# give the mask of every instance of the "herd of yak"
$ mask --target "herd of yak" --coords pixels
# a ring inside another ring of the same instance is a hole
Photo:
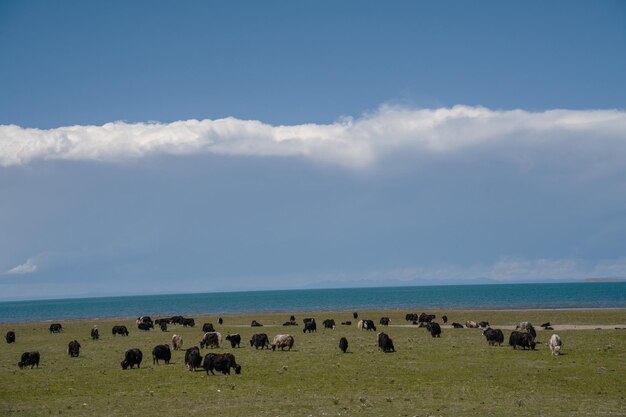
[[[209,353],[203,358],[198,347],[186,349],[184,362],[188,370],[203,368],[207,374],[216,370],[225,374],[230,374],[230,368],[234,369],[236,374],[241,374],[241,365],[237,364],[234,355],[230,353]],[[530,322],[524,321],[517,324],[516,329],[510,334],[509,345],[513,347],[534,350],[536,345],[536,330]],[[195,319],[181,316],[153,320],[148,316],[141,316],[136,321],[138,329],[146,331],[158,326],[165,332],[168,325],[195,326]],[[290,350],[294,343],[294,336],[287,334],[276,335],[271,345],[265,332],[252,335],[250,342],[251,347],[260,348],[284,349],[286,347]],[[481,328],[489,346],[500,345],[504,342],[504,334],[501,329],[491,328],[488,322],[467,321],[464,326],[459,323],[452,323],[452,328]],[[419,315],[410,313],[405,316],[406,320],[420,327],[425,327],[432,337],[440,337],[442,327],[435,321],[436,315],[423,313]],[[201,347],[221,347],[221,334],[217,332],[211,323],[205,323],[202,328],[204,335],[200,343]],[[121,363],[122,369],[140,367],[144,355],[140,349],[128,349]],[[153,363],[158,364],[160,359],[168,364],[172,356],[169,344],[156,345],[152,351]],[[40,360],[39,351],[23,352],[18,365],[20,369],[27,367],[38,367]],[[378,348],[383,352],[396,352],[392,340],[385,332],[379,332],[378,337]],[[562,344],[559,335],[553,334],[548,343],[552,354],[559,355]],[[77,340],[71,340],[68,345],[68,355],[75,357],[79,356],[81,346]],[[317,325],[314,318],[304,318],[303,333],[317,331]],[[376,330],[376,324],[371,320],[359,320],[357,326],[359,330]],[[112,335],[129,336],[127,326],[117,325],[112,328]],[[231,334],[226,337],[233,348],[238,347],[241,340],[240,334]],[[182,337],[175,334],[172,338],[173,350],[182,348]],[[64,327],[59,323],[52,323],[49,328],[51,333],[60,333]],[[348,340],[342,336],[339,342],[339,349],[345,353],[348,349]],[[16,339],[15,331],[8,331],[6,335],[6,343],[14,343]],[[333,329],[337,326],[332,318],[323,321],[324,328]],[[99,328],[93,325],[90,336],[94,340],[99,340]],[[293,315],[282,326],[298,326]],[[391,320],[387,317],[381,317],[379,325],[388,326]],[[253,319],[251,327],[261,327],[264,325]],[[549,322],[540,325],[545,329],[552,330]],[[447,316],[442,315],[443,324],[447,323]],[[341,325],[352,325],[351,321],[345,321]],[[352,314],[355,320],[359,318],[356,312]],[[218,323],[223,325],[223,319],[219,317]]]

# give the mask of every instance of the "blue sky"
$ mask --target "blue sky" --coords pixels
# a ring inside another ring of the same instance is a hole
[[[382,5],[376,2],[88,2],[0,1],[0,299],[313,287],[572,280],[601,277],[626,277],[626,5],[622,2],[398,2]]]

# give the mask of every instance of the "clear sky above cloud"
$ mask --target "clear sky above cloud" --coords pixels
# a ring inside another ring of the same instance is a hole
[[[626,9],[624,2],[533,2],[522,4],[446,2],[320,2],[304,4],[289,2],[61,2],[1,1],[0,10],[0,299],[171,292],[343,286],[568,280],[626,276]]]

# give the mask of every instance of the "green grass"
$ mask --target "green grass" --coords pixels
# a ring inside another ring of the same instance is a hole
[[[514,350],[508,346],[489,347],[478,329],[443,329],[442,338],[433,339],[424,329],[405,325],[404,311],[360,312],[361,318],[379,319],[383,315],[391,316],[393,325],[383,329],[393,338],[397,353],[383,354],[376,349],[376,332],[358,331],[351,312],[298,313],[298,321],[307,316],[315,317],[319,326],[326,317],[338,321],[353,320],[352,326],[303,334],[302,327],[281,327],[290,314],[270,314],[223,316],[226,324],[218,326],[216,316],[196,318],[196,328],[170,327],[169,332],[137,330],[133,320],[63,321],[64,331],[58,335],[48,333],[49,323],[0,324],[2,336],[9,330],[17,331],[16,344],[0,344],[0,415],[5,416],[248,416],[504,416],[626,416],[626,330],[580,330],[558,331],[564,342],[562,357],[552,357],[545,345],[552,331],[539,331],[537,351]],[[241,348],[203,349],[203,354],[213,351],[232,351],[243,368],[241,375],[206,375],[204,371],[188,372],[183,365],[183,352],[173,352],[172,365],[152,365],[151,350],[156,344],[170,343],[173,333],[184,335],[184,348],[197,345],[202,335],[200,325],[211,321],[222,334],[241,333],[243,342]],[[495,327],[513,324],[521,320],[529,320],[537,325],[547,320],[555,324],[626,325],[626,310],[570,311],[530,311],[447,311],[450,321],[487,320]],[[294,351],[275,352],[250,348],[248,340],[255,332],[266,332],[271,338],[278,333],[292,333],[295,337]],[[125,350],[137,347],[144,352],[142,368],[122,371],[120,364]],[[37,350],[41,353],[40,369],[18,369],[17,365],[22,351]],[[67,342],[78,339],[82,346],[79,358],[71,358],[66,354]],[[110,331],[113,324],[124,324],[131,330],[128,337],[112,336]],[[90,341],[89,332],[92,324],[98,324],[101,334],[100,341]],[[337,347],[340,336],[348,337],[349,353],[343,355]],[[252,317],[266,325],[262,328],[249,328]]]

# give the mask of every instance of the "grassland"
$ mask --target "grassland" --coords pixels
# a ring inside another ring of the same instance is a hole
[[[449,321],[487,320],[495,327],[508,327],[522,319],[537,324],[550,320],[564,341],[562,357],[552,357],[545,343],[552,331],[539,331],[537,351],[514,350],[508,346],[489,347],[478,329],[452,329],[444,326],[441,338],[433,339],[425,329],[404,322],[404,311],[362,311],[359,316],[377,321],[383,315],[391,317],[391,326],[383,328],[393,339],[397,353],[384,354],[377,350],[375,332],[357,331],[351,312],[313,312],[296,314],[298,321],[307,316],[315,317],[319,325],[327,317],[338,321],[353,320],[353,326],[339,326],[334,330],[318,329],[318,333],[302,334],[302,327],[281,327],[290,314],[271,314],[224,316],[224,325],[217,325],[217,316],[196,317],[197,327],[170,326],[169,331],[138,331],[133,319],[67,321],[61,334],[49,334],[48,323],[0,324],[2,336],[9,330],[17,331],[17,343],[0,345],[0,415],[7,416],[448,416],[626,416],[626,330],[617,330],[612,327],[626,327],[626,310],[569,311],[447,311]],[[185,348],[199,344],[202,322],[212,322],[222,334],[241,333],[243,341],[241,348],[206,349],[202,352],[232,351],[243,368],[241,375],[206,375],[204,371],[188,372],[183,365],[183,352],[174,352],[171,365],[152,365],[151,350],[156,344],[169,343],[174,333],[183,335]],[[277,333],[293,333],[296,341],[292,352],[256,350],[247,343],[251,334],[265,331],[271,338]],[[120,364],[124,351],[136,347],[144,351],[144,361],[140,369],[122,371]],[[40,368],[19,370],[17,365],[21,352],[37,349],[41,355]],[[67,342],[76,338],[82,345],[80,356],[72,359],[66,354]],[[129,337],[111,336],[110,329],[115,324],[125,324],[130,331]],[[564,324],[605,327],[601,330],[565,330]],[[343,355],[337,347],[340,336],[348,337],[349,353]],[[96,323],[102,332],[100,341],[90,341],[89,331]],[[264,324],[263,328],[252,328],[248,325],[253,318]]]

